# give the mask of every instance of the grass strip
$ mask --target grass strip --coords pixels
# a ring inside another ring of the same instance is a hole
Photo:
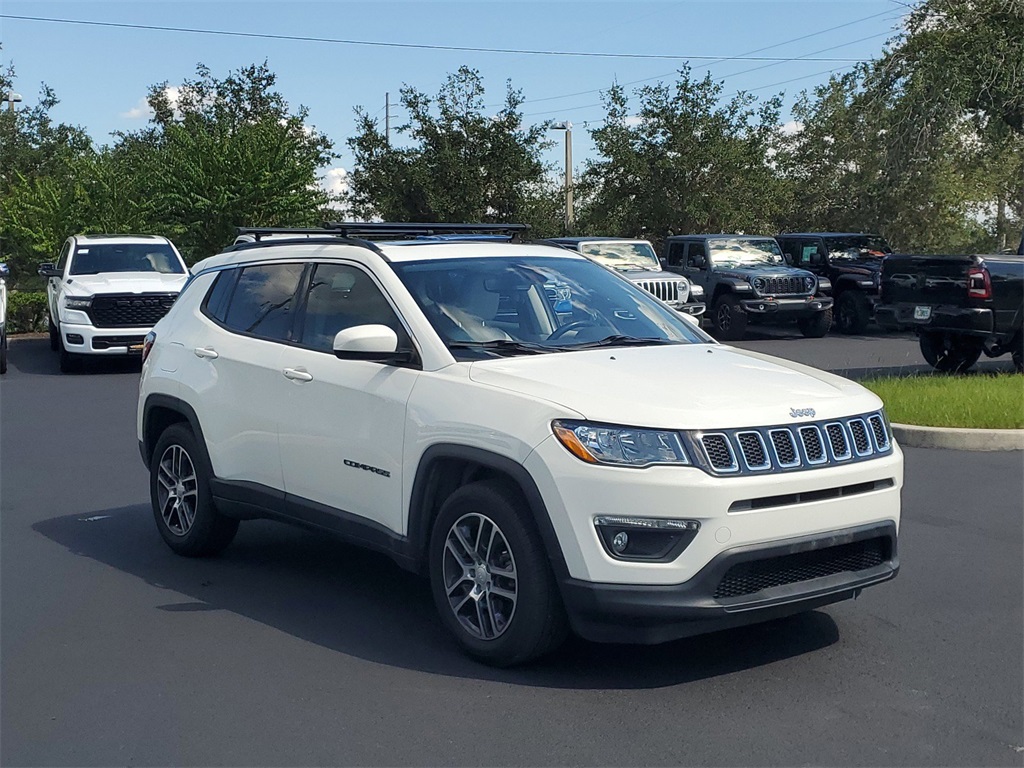
[[[891,422],[924,426],[971,428],[1016,429],[1024,428],[1024,376],[1013,374],[978,374],[956,375],[927,374],[906,377],[874,378],[859,382],[880,396],[885,404],[887,413]]]

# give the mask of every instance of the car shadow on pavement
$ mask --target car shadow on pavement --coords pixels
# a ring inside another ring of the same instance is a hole
[[[48,519],[32,528],[75,554],[98,561],[166,591],[153,605],[154,610],[177,613],[230,611],[320,646],[373,662],[442,675],[502,682],[517,685],[575,689],[643,689],[675,685],[728,674],[817,651],[839,641],[838,627],[827,613],[816,611],[766,623],[653,646],[601,645],[571,637],[561,649],[532,665],[506,670],[489,668],[464,656],[439,621],[426,580],[405,572],[385,556],[352,547],[325,535],[267,521],[244,522],[233,544],[218,558],[190,559],[174,555],[160,539],[147,504]]]
[[[61,374],[58,353],[50,350],[48,338],[32,336],[24,338],[12,337],[9,352],[9,366],[20,374],[27,375],[50,375],[54,376],[132,373],[139,374],[141,367],[141,360],[138,356],[96,357],[82,360],[75,371],[70,374]]]

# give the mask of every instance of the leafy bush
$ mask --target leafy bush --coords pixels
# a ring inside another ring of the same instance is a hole
[[[43,331],[47,330],[47,318],[48,314],[47,299],[47,293],[40,291],[13,291],[8,294],[7,319],[7,332],[11,334]]]

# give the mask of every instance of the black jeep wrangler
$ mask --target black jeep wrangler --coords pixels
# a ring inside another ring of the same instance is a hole
[[[686,276],[692,284],[703,286],[705,299],[711,307],[709,315],[717,336],[725,340],[743,339],[748,322],[777,322],[795,319],[803,336],[816,338],[826,335],[832,322],[831,311],[833,303],[829,281],[810,272],[787,265],[777,242],[770,237],[729,234],[669,236],[664,245],[666,269]]]
[[[791,265],[804,268],[831,281],[834,302],[834,325],[840,333],[849,334],[863,333],[872,317],[878,299],[882,259],[893,251],[880,235],[857,233],[785,233],[776,237],[787,260]]]

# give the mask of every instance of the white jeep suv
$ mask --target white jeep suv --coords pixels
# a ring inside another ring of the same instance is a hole
[[[895,576],[903,461],[877,396],[852,382],[808,367],[719,344],[646,292],[579,254],[544,245],[470,240],[369,242],[375,225],[336,225],[321,237],[239,244],[195,266],[193,279],[147,339],[138,407],[138,440],[149,477],[155,522],[168,546],[186,556],[210,555],[230,544],[240,520],[262,517],[309,526],[388,554],[403,567],[428,576],[442,621],[471,656],[500,666],[530,660],[555,646],[569,629],[595,641],[652,643],[803,611],[848,598]],[[408,235],[440,231],[446,225],[408,225]]]
[[[153,235],[132,236],[114,235],[74,235],[65,241],[56,263],[39,264],[38,274],[48,278],[47,293],[51,350],[61,352],[60,365],[62,373],[74,370],[84,356],[122,356],[141,353],[144,336],[168,310],[187,281],[188,271],[178,251],[167,238]]]

